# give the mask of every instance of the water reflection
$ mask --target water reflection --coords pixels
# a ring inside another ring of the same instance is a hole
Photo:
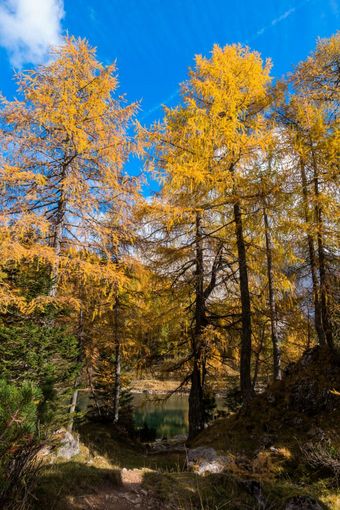
[[[151,429],[155,429],[157,438],[167,437],[167,438],[179,435],[186,435],[188,431],[188,396],[184,395],[174,395],[165,400],[159,401],[159,397],[156,398],[151,396],[142,394],[135,394],[133,404],[135,409],[134,414],[134,420],[137,428],[143,427],[145,424]]]
[[[133,394],[134,422],[137,429],[142,429],[145,425],[156,432],[156,438],[171,438],[178,435],[187,435],[188,431],[188,395],[175,394],[168,398],[157,395],[137,394]],[[91,398],[88,393],[80,393],[78,403],[78,409],[85,414],[91,404]],[[222,398],[216,398],[217,409],[224,409],[224,403]]]

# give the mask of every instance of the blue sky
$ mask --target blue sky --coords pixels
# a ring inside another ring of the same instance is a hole
[[[195,53],[208,55],[214,43],[223,45],[235,42],[247,43],[266,57],[272,57],[274,65],[273,76],[280,76],[288,71],[300,60],[306,57],[314,47],[316,38],[330,36],[339,26],[340,6],[338,0],[245,0],[241,1],[219,0],[64,0],[64,15],[61,21],[61,30],[77,36],[86,37],[92,45],[97,47],[99,59],[105,63],[117,59],[121,92],[126,92],[130,100],[142,99],[142,115],[147,123],[161,115],[160,103],[176,103],[176,93],[179,83],[185,79],[188,67],[192,65]],[[13,69],[6,50],[3,46],[0,50],[1,67],[0,88],[10,98],[15,91],[12,75]],[[39,3],[39,0],[25,1],[29,4]],[[0,5],[8,3],[0,0]]]
[[[146,125],[162,116],[161,104],[174,105],[178,99],[178,84],[185,79],[188,67],[193,64],[194,55],[198,53],[208,55],[214,43],[223,45],[235,42],[246,44],[262,53],[264,58],[271,57],[274,65],[272,72],[273,76],[279,77],[291,70],[296,63],[305,58],[313,49],[318,36],[327,37],[334,33],[339,26],[340,5],[339,0],[124,0],[0,0],[0,90],[10,99],[15,93],[15,85],[13,81],[13,65],[26,67],[44,60],[48,44],[58,42],[65,32],[87,38],[98,50],[98,58],[105,64],[117,59],[119,73],[120,91],[127,94],[129,101],[142,100],[139,119]]]

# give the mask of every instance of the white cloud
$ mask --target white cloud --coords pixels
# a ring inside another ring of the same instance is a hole
[[[255,35],[252,39],[254,39],[262,35],[267,29],[276,25],[287,18],[294,13],[295,13],[296,9],[297,8],[293,7],[284,12],[284,13],[271,21],[270,24],[258,30]],[[308,0],[304,3],[306,3],[310,0]]]
[[[0,0],[0,45],[6,48],[9,54],[10,60],[13,66],[20,68],[24,63],[38,64],[46,61],[48,50],[50,46],[57,45],[62,43],[62,33],[61,21],[64,15],[63,0]]]
[[[273,26],[287,18],[296,11],[296,8],[291,8],[278,17],[272,20],[271,25]]]
[[[303,0],[303,1],[294,7],[291,8],[287,10],[282,14],[275,18],[267,25],[263,27],[256,31],[255,35],[246,41],[245,40],[246,44],[256,39],[261,36],[269,29],[280,23],[291,16],[292,15],[299,9],[303,7],[311,1],[312,0]],[[337,0],[332,0],[335,1]]]

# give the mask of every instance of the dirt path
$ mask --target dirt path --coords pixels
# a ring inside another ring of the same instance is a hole
[[[118,488],[106,487],[102,487],[94,493],[75,497],[71,496],[68,499],[68,503],[72,509],[77,510],[159,510],[168,508],[165,504],[155,499],[151,493],[142,488],[143,470],[139,469],[129,469],[123,468],[121,473],[122,477],[122,487]]]

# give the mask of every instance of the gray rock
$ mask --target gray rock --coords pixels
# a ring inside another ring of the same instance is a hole
[[[227,459],[224,457],[217,457],[214,461],[208,462],[209,461],[204,461],[200,463],[195,471],[200,475],[203,475],[207,473],[221,473],[225,470]]]
[[[66,459],[70,459],[80,453],[80,448],[79,437],[73,434],[66,430],[63,437],[61,440],[61,445],[57,453],[57,457],[62,457]]]
[[[217,457],[217,455],[216,450],[210,447],[205,447],[201,446],[203,447],[198,447],[193,449],[189,449],[187,455],[188,462],[194,463],[200,460],[209,461],[214,461]]]
[[[200,475],[203,475],[207,473],[220,473],[224,471],[226,467],[228,461],[227,457],[222,456],[218,456],[216,452],[213,448],[207,447],[199,447],[194,449],[189,450],[187,454],[187,465]]]

